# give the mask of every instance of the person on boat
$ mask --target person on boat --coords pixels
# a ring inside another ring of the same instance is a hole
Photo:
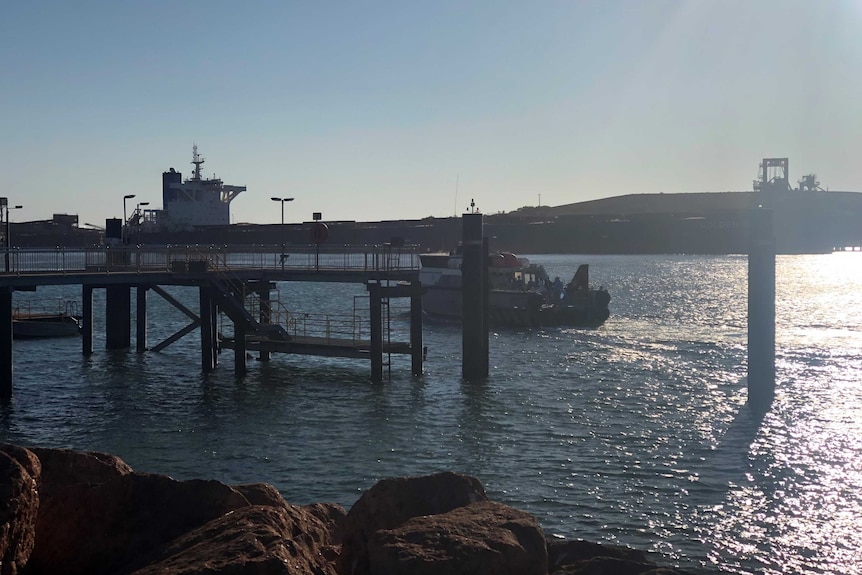
[[[562,293],[564,288],[561,280],[559,276],[556,276],[553,282],[552,287],[552,298],[554,302],[559,301],[562,297]]]

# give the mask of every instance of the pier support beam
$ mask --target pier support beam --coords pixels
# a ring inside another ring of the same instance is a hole
[[[367,288],[369,292],[370,312],[370,339],[371,375],[372,381],[379,382],[383,379],[382,305],[381,286],[379,282],[368,283]]]
[[[749,221],[748,292],[748,403],[755,412],[762,413],[768,410],[774,398],[775,384],[775,244],[773,228],[773,214],[770,209],[756,208],[750,211]]]
[[[235,374],[238,376],[244,375],[247,371],[246,340],[246,326],[240,322],[236,322],[234,325],[234,354]]]
[[[488,259],[487,244],[483,239],[483,217],[481,213],[469,213],[462,216],[462,356],[462,373],[464,378],[470,380],[480,379],[488,376],[488,326],[486,320],[486,302],[488,289],[486,284]]]
[[[200,294],[200,318],[201,322],[200,326],[201,342],[201,367],[204,372],[212,371],[217,366],[216,347],[216,342],[214,339],[214,333],[215,327],[214,314],[215,306],[208,287],[204,286],[200,286],[199,290]]]
[[[13,317],[12,296],[13,290],[10,288],[5,288],[0,291],[0,400],[8,399],[12,398],[13,388],[13,336],[12,332],[13,328]]]
[[[131,289],[129,285],[119,285],[106,287],[106,349],[126,349],[131,347]]]
[[[410,333],[411,355],[411,367],[413,376],[420,376],[423,372],[423,362],[424,356],[422,326],[422,294],[421,287],[417,282],[410,297]]]
[[[141,353],[147,350],[147,294],[149,286],[136,286],[136,351]]]
[[[82,285],[82,354],[89,357],[93,352],[93,287],[88,285]]]
[[[260,306],[259,324],[263,325],[270,325],[271,321],[271,290],[269,289],[258,291]],[[269,351],[260,350],[259,353],[259,361],[270,361],[271,355]]]

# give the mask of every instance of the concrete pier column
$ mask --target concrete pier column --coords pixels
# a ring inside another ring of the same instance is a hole
[[[368,284],[367,288],[369,292],[370,312],[370,340],[371,372],[372,381],[379,382],[383,379],[382,305],[381,287],[380,282],[373,282]]]
[[[267,289],[259,292],[260,309],[259,322],[262,325],[271,325],[271,291]],[[270,361],[271,356],[270,352],[261,350],[259,353],[259,361]]]
[[[89,357],[93,352],[93,287],[88,285],[82,285],[82,354]]]
[[[7,288],[0,291],[0,400],[12,398],[13,390],[13,335],[12,333],[13,325],[12,289]]]
[[[480,379],[488,376],[488,327],[485,320],[487,291],[486,278],[487,259],[486,244],[483,240],[483,216],[479,213],[470,213],[462,215],[462,264],[461,268],[462,284],[462,374],[465,379]]]
[[[131,290],[129,285],[118,285],[116,286],[107,286],[106,291],[106,349],[126,349],[131,347]]]
[[[771,210],[762,208],[754,208],[749,215],[748,297],[748,401],[751,408],[757,412],[762,413],[768,410],[774,398],[775,386],[775,244],[773,228],[773,214]]]
[[[411,355],[411,365],[412,373],[415,377],[421,375],[423,371],[423,360],[424,358],[422,326],[422,299],[421,286],[417,282],[412,287],[413,289],[410,298],[410,333]]]
[[[201,343],[201,367],[204,372],[212,371],[216,367],[215,349],[213,338],[213,301],[208,287],[204,286],[200,286],[199,290],[200,296],[200,315],[201,323],[200,327]]]
[[[141,353],[147,350],[147,298],[148,286],[136,286],[136,351]]]

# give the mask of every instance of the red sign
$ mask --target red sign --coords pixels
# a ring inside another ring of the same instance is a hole
[[[311,241],[316,244],[322,244],[327,240],[328,236],[328,226],[324,223],[319,222],[315,222],[312,226],[311,231]]]

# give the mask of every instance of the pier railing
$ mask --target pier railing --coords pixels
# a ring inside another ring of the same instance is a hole
[[[198,245],[176,246],[132,246],[119,244],[93,247],[17,248],[2,250],[3,257],[0,261],[0,275],[96,273],[192,272],[219,269],[227,264],[232,270],[242,269],[342,271],[409,271],[419,269],[418,249],[411,246],[396,247],[387,245],[361,245],[328,246],[287,245],[282,252],[281,246],[208,246]]]

